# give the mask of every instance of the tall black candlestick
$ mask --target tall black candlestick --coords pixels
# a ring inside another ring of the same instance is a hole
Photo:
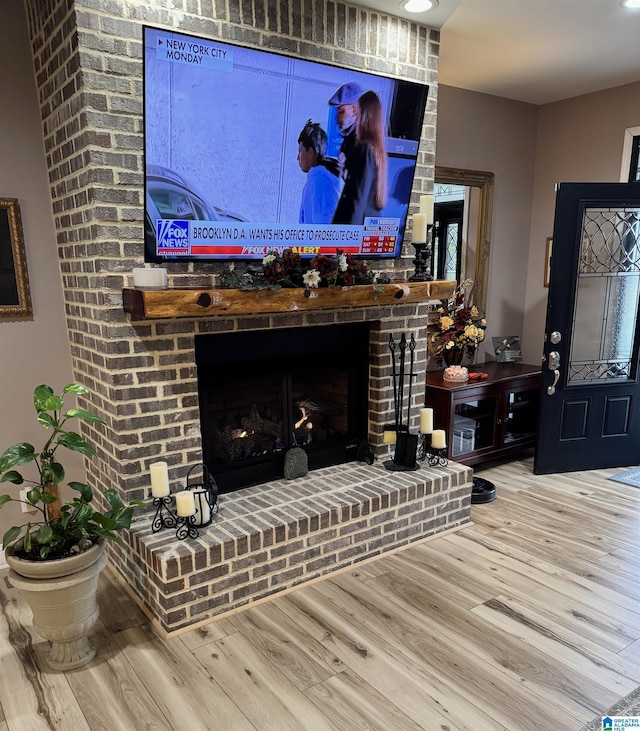
[[[427,241],[423,242],[412,242],[412,246],[416,249],[415,257],[413,261],[414,267],[414,274],[409,277],[409,281],[429,281],[433,280],[433,276],[429,271],[429,267],[432,251],[432,242],[433,224],[427,224]]]

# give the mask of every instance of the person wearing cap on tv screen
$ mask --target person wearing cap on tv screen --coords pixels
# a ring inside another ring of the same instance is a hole
[[[349,156],[356,144],[356,131],[358,119],[358,102],[363,90],[359,85],[353,82],[342,84],[328,101],[328,105],[337,107],[337,123],[341,134],[343,138],[339,153],[339,167],[341,176],[346,179],[347,162]]]
[[[354,144],[347,157],[345,165],[346,174],[344,187],[332,220],[333,224],[363,225],[367,217],[378,216],[386,204],[387,199],[388,167],[385,145],[385,125],[382,104],[377,94],[372,91],[366,91],[360,95],[358,102],[358,110]]]
[[[327,143],[327,134],[320,124],[309,119],[300,133],[298,140],[298,155],[297,160],[302,171],[308,175],[303,189],[299,217],[299,223],[308,224],[326,224],[331,223],[342,190],[343,182],[337,173],[331,170],[325,159]]]

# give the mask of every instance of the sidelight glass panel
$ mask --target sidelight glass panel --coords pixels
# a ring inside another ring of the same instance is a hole
[[[445,254],[444,279],[449,280],[457,280],[458,276],[458,262],[459,240],[459,223],[450,223],[446,228],[446,247]]]
[[[573,335],[569,360],[568,384],[589,381],[606,381],[635,378],[632,358],[635,348],[636,328],[640,295],[640,208],[586,208],[583,217],[581,245],[574,311]]]

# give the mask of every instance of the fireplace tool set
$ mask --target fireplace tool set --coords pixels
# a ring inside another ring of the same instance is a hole
[[[389,349],[391,354],[395,424],[384,428],[386,430],[395,429],[395,451],[393,460],[385,461],[384,465],[388,470],[403,471],[417,469],[416,458],[418,442],[418,436],[410,433],[409,429],[416,341],[412,333],[408,342],[405,333],[401,333],[399,344],[397,345],[391,334],[389,338]],[[405,384],[405,379],[408,374],[408,381],[406,415],[406,423],[403,423]],[[407,374],[407,349],[409,353],[409,362]]]
[[[152,523],[152,532],[156,533],[165,528],[176,528],[176,539],[195,538],[199,536],[198,528],[209,525],[218,510],[218,489],[215,481],[204,464],[194,465],[187,472],[185,488],[172,495],[169,489],[167,466],[165,462],[158,462],[151,465],[151,473],[153,505],[157,509]],[[202,481],[191,481],[191,473],[200,467],[203,473]],[[170,506],[175,499],[175,512]]]
[[[384,425],[385,441],[395,441],[394,459],[383,462],[387,470],[399,471],[417,470],[416,457],[421,461],[427,461],[430,467],[445,467],[448,463],[444,441],[444,433],[441,429],[436,439],[432,426],[432,409],[421,409],[421,436],[411,434],[409,430],[416,343],[413,333],[408,340],[403,332],[397,345],[392,334],[389,338],[389,350],[391,354],[394,409],[394,424]],[[422,428],[422,411],[430,412],[429,425]],[[405,380],[408,375],[406,407],[405,413]],[[406,412],[406,421],[402,418]]]

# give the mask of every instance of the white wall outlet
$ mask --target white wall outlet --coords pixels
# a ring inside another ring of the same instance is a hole
[[[26,488],[21,490],[19,494],[21,502],[21,509],[23,513],[38,513],[37,509],[28,502],[27,495],[30,489]]]

